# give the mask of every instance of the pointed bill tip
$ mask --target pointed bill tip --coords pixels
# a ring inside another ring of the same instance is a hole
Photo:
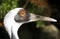
[[[48,17],[44,17],[43,20],[46,21],[57,22],[57,20],[53,18]]]
[[[57,20],[55,19],[50,19],[54,22],[57,22]]]

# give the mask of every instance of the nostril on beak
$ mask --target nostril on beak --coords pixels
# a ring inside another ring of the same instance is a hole
[[[35,17],[39,18],[41,16],[38,15]]]

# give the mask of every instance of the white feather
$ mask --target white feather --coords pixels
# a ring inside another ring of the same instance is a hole
[[[12,29],[12,33],[15,35],[16,39],[19,39],[17,33],[18,29],[22,24],[23,23],[18,23],[14,21],[14,18],[16,14],[17,14],[19,10],[24,9],[22,8],[16,8],[8,12],[4,18],[4,25],[6,29],[6,30],[8,33],[10,37],[10,39],[11,39],[11,31]]]

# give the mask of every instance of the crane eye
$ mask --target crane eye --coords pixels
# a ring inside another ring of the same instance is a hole
[[[26,16],[26,11],[25,10],[20,10],[19,15],[19,16],[24,17]]]

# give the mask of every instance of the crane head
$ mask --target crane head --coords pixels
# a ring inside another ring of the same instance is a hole
[[[42,16],[31,13],[28,12],[24,9],[20,9],[18,13],[15,17],[16,18],[14,18],[16,22],[30,22],[42,20],[40,21],[47,21],[56,22],[58,21],[54,19],[49,17]]]
[[[49,17],[42,16],[31,13],[27,12],[25,9],[21,8],[16,8],[8,12],[4,18],[4,25],[6,29],[10,36],[11,39],[11,31],[17,39],[18,39],[17,30],[18,32],[19,27],[24,23],[33,22],[33,21],[37,21],[41,20],[42,21],[47,21],[56,22],[58,21],[54,19]],[[23,22],[23,23],[22,23],[22,22]]]

